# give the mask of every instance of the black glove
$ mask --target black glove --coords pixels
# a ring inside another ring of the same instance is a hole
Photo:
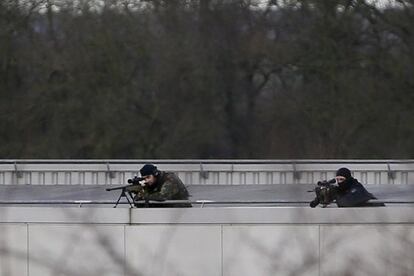
[[[309,205],[310,205],[311,208],[315,208],[318,204],[319,205],[320,202],[318,197],[317,197],[312,201],[311,201]]]

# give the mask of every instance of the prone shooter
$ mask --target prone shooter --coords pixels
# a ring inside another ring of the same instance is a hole
[[[349,169],[345,168],[341,168],[337,170],[335,178],[331,180],[327,181],[321,181],[317,183],[317,186],[314,190],[316,196],[314,200],[310,202],[310,207],[314,208],[315,207],[320,204],[324,207],[335,201],[338,207],[351,207],[368,206],[368,201],[372,199],[376,199],[376,197],[369,193],[365,188],[357,179],[353,178]]]
[[[157,167],[152,164],[145,164],[140,170],[141,177],[135,177],[127,181],[132,185],[109,189],[106,190],[123,189],[120,197],[125,196],[130,204],[132,207],[132,205],[127,195],[133,199],[135,206],[143,206],[140,202],[144,201],[144,207],[149,207],[149,201],[157,201],[159,202],[168,200],[175,201],[188,201],[189,195],[186,187],[177,175],[173,172],[161,171],[157,169]],[[178,202],[174,203],[168,204],[169,207],[191,207],[191,203],[187,202]],[[162,205],[150,204],[154,207],[164,207],[167,205],[160,204]],[[119,200],[118,198],[117,205]]]

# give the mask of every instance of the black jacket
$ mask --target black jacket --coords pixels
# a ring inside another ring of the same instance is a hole
[[[377,198],[367,191],[362,184],[358,182],[356,178],[350,178],[343,182],[339,184],[337,189],[336,200],[338,207],[352,207],[363,206],[371,199],[375,199]]]

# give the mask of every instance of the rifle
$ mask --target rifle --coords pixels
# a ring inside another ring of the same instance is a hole
[[[127,180],[128,183],[132,183],[131,184],[123,186],[111,188],[107,188],[106,191],[121,190],[122,190],[114,206],[115,209],[119,203],[121,198],[124,197],[126,198],[131,208],[133,207],[133,205],[130,199],[131,198],[133,202],[133,196],[131,192],[128,188],[139,185],[141,185],[141,181],[145,179],[144,178],[135,176],[134,178],[130,179]],[[129,198],[128,196],[129,194]]]
[[[314,209],[317,205],[321,204],[323,208],[327,206],[335,200],[337,191],[337,186],[332,184],[336,183],[335,179],[330,179],[332,180],[326,181],[327,180],[317,182],[317,186],[312,190],[307,192],[315,192],[316,196],[314,200],[310,202],[310,207]]]

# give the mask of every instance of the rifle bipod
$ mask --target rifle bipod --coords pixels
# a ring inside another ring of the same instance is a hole
[[[127,200],[131,208],[135,207],[134,206],[131,201],[129,197],[131,197],[131,198],[133,202],[133,197],[130,191],[125,191],[126,189],[124,188],[122,189],[117,201],[116,202],[116,203],[113,208],[116,208],[118,205],[122,197],[125,197]]]

